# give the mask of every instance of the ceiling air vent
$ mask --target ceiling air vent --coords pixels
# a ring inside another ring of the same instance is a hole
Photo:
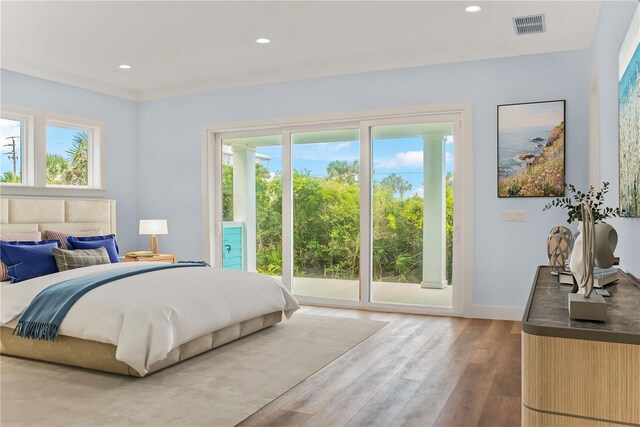
[[[545,14],[538,14],[540,15],[535,15],[519,17],[513,17],[513,23],[516,35],[523,35],[528,34],[543,33],[546,31],[545,18]]]

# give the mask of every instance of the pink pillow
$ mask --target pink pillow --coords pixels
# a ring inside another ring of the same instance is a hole
[[[41,241],[41,234],[38,230],[34,232],[24,232],[4,233],[0,234],[0,241]],[[0,281],[4,281],[9,280],[7,272],[7,268],[6,264],[0,261]]]
[[[88,237],[99,236],[103,234],[101,229],[96,229],[92,230],[67,232],[47,230],[44,231],[46,240],[60,240],[60,248],[65,250],[69,249],[67,245],[67,238],[72,236],[75,237]]]

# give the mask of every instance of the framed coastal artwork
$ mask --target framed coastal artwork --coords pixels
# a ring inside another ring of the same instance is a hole
[[[640,62],[640,5],[634,13],[630,27],[619,51],[619,170],[620,208],[624,210],[624,216],[640,217],[640,88],[639,84]]]
[[[498,142],[497,156],[498,168],[498,197],[553,197],[564,196],[565,172],[565,112],[566,102],[562,100],[547,101],[502,105],[497,106]]]

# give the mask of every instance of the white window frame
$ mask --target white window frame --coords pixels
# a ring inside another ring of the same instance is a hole
[[[234,122],[204,125],[202,137],[203,215],[203,255],[207,261],[218,267],[222,267],[221,242],[222,229],[221,152],[222,140],[227,138],[282,133],[283,165],[283,247],[292,248],[292,199],[293,195],[291,177],[292,148],[291,133],[307,130],[322,130],[360,123],[360,182],[369,183],[371,174],[370,131],[371,126],[383,123],[411,121],[427,116],[449,116],[454,120],[454,136],[456,143],[454,154],[454,191],[456,195],[454,211],[454,276],[455,288],[451,308],[431,306],[374,302],[370,298],[371,274],[370,233],[361,234],[360,300],[356,301],[297,296],[300,303],[307,304],[397,312],[462,316],[471,316],[476,312],[472,302],[473,288],[473,157],[471,111],[471,102],[440,105],[430,105],[273,119]],[[366,185],[361,187],[361,231],[371,229],[371,189]],[[288,279],[292,270],[292,250],[283,251],[283,283],[291,291],[291,283]]]
[[[64,115],[50,112],[3,104],[0,108],[0,117],[15,120],[19,120],[23,123],[22,138],[22,183],[17,184],[1,183],[0,188],[3,195],[14,196],[26,195],[31,196],[71,196],[75,195],[90,196],[105,196],[104,178],[105,166],[104,144],[105,138],[105,126],[104,122],[73,116]],[[47,144],[46,130],[48,125],[85,131],[89,134],[88,159],[88,186],[59,185],[47,185],[46,166]]]
[[[35,181],[33,173],[34,168],[32,163],[33,157],[31,154],[34,150],[33,138],[34,130],[34,117],[30,115],[14,111],[5,111],[3,108],[0,112],[0,118],[5,119],[12,120],[20,122],[20,159],[21,183],[1,183],[3,187],[7,187],[20,188],[32,185]],[[0,143],[4,146],[5,140]]]

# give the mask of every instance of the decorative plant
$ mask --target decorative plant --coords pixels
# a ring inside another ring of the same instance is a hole
[[[583,201],[589,205],[593,214],[595,223],[602,222],[604,219],[621,216],[625,211],[619,208],[603,207],[604,199],[605,194],[609,191],[609,183],[604,181],[601,190],[596,192],[593,186],[590,186],[589,191],[585,193],[576,189],[575,185],[569,184],[564,186],[572,193],[571,197],[558,198],[544,206],[544,211],[551,209],[553,207],[559,207],[568,210],[568,223],[582,220],[581,205]]]

